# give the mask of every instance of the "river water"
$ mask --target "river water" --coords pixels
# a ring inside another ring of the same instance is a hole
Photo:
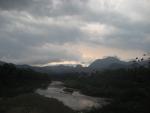
[[[63,89],[67,88],[65,87],[64,87],[62,82],[58,81],[53,81],[47,89],[37,89],[36,92],[37,93],[46,97],[53,98],[54,98],[64,103],[64,105],[65,105],[75,110],[88,110],[92,108],[95,108],[102,107],[107,104],[109,103],[107,102],[106,102],[104,98],[99,98],[83,95],[85,94],[82,94],[78,91],[73,91],[73,93],[65,92]]]

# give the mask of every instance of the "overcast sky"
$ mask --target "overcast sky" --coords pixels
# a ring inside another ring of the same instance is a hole
[[[59,63],[63,62],[72,63],[87,63],[92,61],[98,58],[102,58],[105,56],[117,56],[122,59],[131,59],[137,56],[150,51],[150,0],[0,0],[0,60],[21,64],[42,65],[53,63]]]

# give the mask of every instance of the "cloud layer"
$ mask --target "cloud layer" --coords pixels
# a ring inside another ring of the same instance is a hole
[[[77,62],[89,62],[94,59],[99,58],[110,55],[116,55],[123,59],[133,58],[137,55],[150,51],[150,1],[148,0],[0,0],[0,60],[17,63],[26,63],[34,65],[46,64],[52,62],[76,61]]]

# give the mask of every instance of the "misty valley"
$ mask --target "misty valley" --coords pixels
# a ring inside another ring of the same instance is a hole
[[[107,57],[105,58],[96,60],[87,67],[84,67],[80,65],[74,66],[67,66],[63,65],[53,66],[49,66],[41,67],[25,65],[18,65],[4,62],[0,61],[0,113],[107,113],[149,113],[150,111],[149,104],[150,106],[150,62],[149,58],[144,60],[139,61],[136,59],[133,61],[122,61],[115,57]]]
[[[0,0],[0,113],[150,113],[150,0]]]

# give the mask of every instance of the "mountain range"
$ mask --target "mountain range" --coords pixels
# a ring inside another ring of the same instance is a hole
[[[92,72],[93,70],[102,71],[100,70],[112,69],[110,70],[115,69],[124,68],[128,68],[132,67],[133,63],[134,62],[128,61],[130,62],[123,61],[116,57],[105,57],[107,58],[99,59],[98,59],[93,62],[87,67],[83,67],[80,65],[75,66],[77,67],[71,66],[62,65],[50,66],[41,67],[26,65],[16,65],[16,67],[26,69],[30,69],[35,70],[35,71],[49,74],[53,73],[57,74],[74,73],[83,73],[81,74]],[[144,61],[140,64],[143,65],[145,65],[149,62],[145,61]],[[2,65],[6,63],[2,61],[1,62],[0,60],[0,65]]]
[[[88,68],[97,70],[112,69],[125,68],[131,63],[123,61],[122,61],[116,57],[105,57],[107,58],[99,59],[96,60],[88,66],[90,67]]]

